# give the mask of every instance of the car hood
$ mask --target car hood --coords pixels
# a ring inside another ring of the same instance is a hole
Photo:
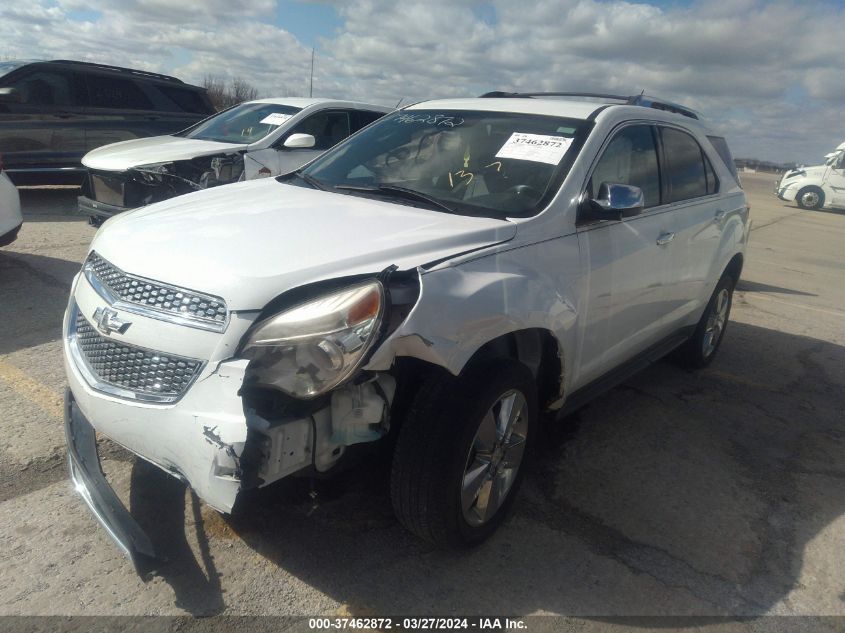
[[[823,177],[828,167],[825,165],[819,165],[817,166],[812,166],[804,167],[786,172],[783,179],[785,181],[801,178],[818,178]]]
[[[153,137],[129,140],[103,146],[95,149],[86,154],[82,160],[83,165],[91,169],[109,171],[123,171],[137,166],[191,159],[203,156],[240,151],[246,148],[247,144],[236,144],[169,136]]]
[[[267,179],[233,184],[193,193],[122,214],[106,222],[95,237],[91,248],[127,273],[223,297],[231,310],[258,310],[283,291],[311,282],[350,275],[377,273],[393,264],[405,270],[449,256],[513,239],[517,226],[506,220],[455,215],[401,204],[303,188]]]

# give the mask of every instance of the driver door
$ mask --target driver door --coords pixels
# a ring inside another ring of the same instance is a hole
[[[845,152],[841,152],[833,166],[828,172],[827,181],[827,187],[832,193],[831,204],[841,208],[845,208]]]
[[[673,212],[661,204],[661,187],[654,128],[649,124],[625,126],[610,139],[594,167],[585,195],[593,198],[602,182],[625,184],[640,187],[644,192],[645,208],[641,214],[619,220],[605,220],[579,225],[578,234],[582,270],[586,274],[581,307],[581,342],[576,382],[582,386],[612,370],[658,342],[666,335],[667,287],[671,270],[671,243],[675,228]]]
[[[274,176],[291,172],[301,167],[349,136],[351,132],[351,119],[349,111],[320,111],[306,118],[282,136],[272,148],[246,153],[245,164],[246,179]],[[316,139],[313,148],[284,148],[284,141],[293,134],[310,134]]]

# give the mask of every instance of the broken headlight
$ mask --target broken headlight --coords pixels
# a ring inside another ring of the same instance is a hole
[[[349,378],[359,366],[376,339],[384,310],[384,291],[380,282],[372,281],[318,297],[280,313],[257,324],[242,348],[240,355],[251,360],[247,378],[262,386],[274,387],[296,398],[309,399],[327,392]]]

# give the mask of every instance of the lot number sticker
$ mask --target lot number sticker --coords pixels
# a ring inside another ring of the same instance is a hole
[[[506,158],[539,162],[555,165],[559,164],[562,158],[572,143],[573,139],[564,137],[532,134],[515,132],[511,136],[496,154],[496,158]]]
[[[259,122],[262,124],[281,125],[293,116],[289,114],[279,113],[271,113]]]

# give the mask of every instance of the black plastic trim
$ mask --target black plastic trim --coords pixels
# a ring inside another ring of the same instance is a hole
[[[694,333],[696,325],[692,325],[680,329],[673,334],[584,386],[576,390],[566,397],[559,415],[564,416],[572,413],[599,395],[611,389],[668,354],[687,340]]]

